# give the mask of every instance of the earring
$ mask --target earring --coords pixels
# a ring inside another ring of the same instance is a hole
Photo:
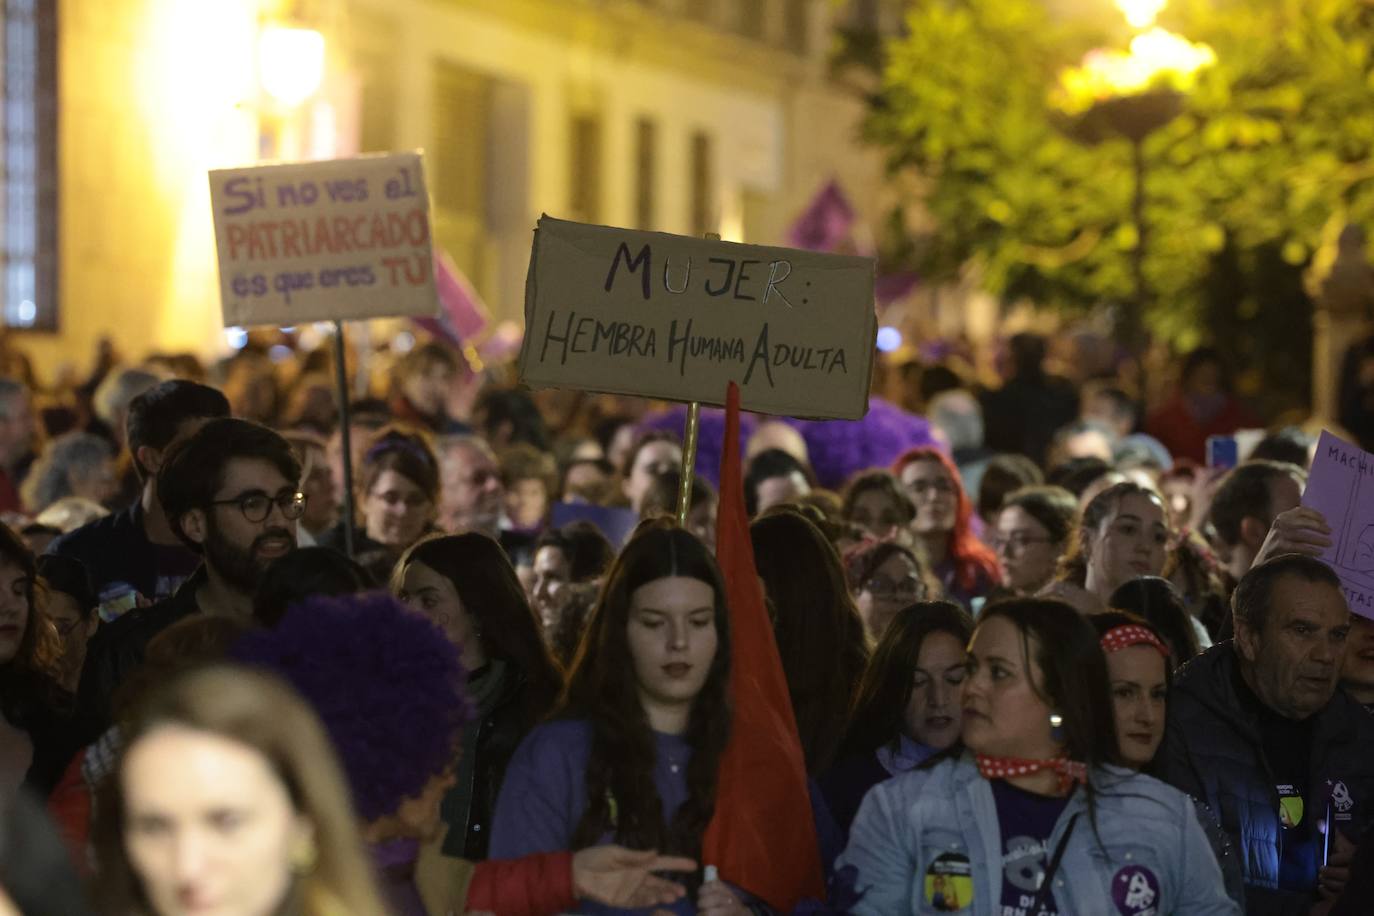
[[[1065,736],[1063,725],[1064,719],[1058,712],[1052,712],[1049,717],[1051,739],[1057,743],[1063,743]]]
[[[312,838],[303,838],[293,845],[290,854],[290,862],[292,870],[296,873],[302,875],[310,873],[314,868],[318,859],[318,850]]]

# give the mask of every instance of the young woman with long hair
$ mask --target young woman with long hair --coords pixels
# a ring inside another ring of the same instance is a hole
[[[756,564],[772,612],[774,632],[809,772],[813,777],[828,769],[843,737],[854,692],[869,659],[865,628],[848,590],[839,555],[818,528],[799,513],[778,508],[755,520],[749,527]]]
[[[732,727],[728,695],[730,641],[725,591],[719,569],[704,544],[685,530],[646,525],[626,546],[611,569],[576,657],[563,703],[555,720],[535,728],[521,745],[510,764],[497,806],[491,850],[494,857],[514,858],[534,853],[583,848],[603,842],[697,858],[715,805],[718,766]],[[720,880],[703,885],[695,900],[678,901],[673,912],[744,912],[738,896]],[[615,912],[583,902],[578,913]]]
[[[148,696],[126,728],[124,748],[98,808],[94,837],[98,864],[97,900],[111,916],[168,916],[199,909],[248,914],[297,913],[307,916],[371,916],[385,911],[367,862],[346,782],[324,729],[310,708],[288,686],[268,674],[219,665],[183,674]]]
[[[1083,508],[1068,552],[1062,557],[1057,578],[1043,594],[1067,601],[1083,612],[1107,610],[1112,593],[1124,583],[1139,576],[1161,576],[1165,568],[1170,531],[1162,497],[1155,491],[1131,482],[1113,484],[1092,498]]]
[[[68,762],[82,744],[72,716],[74,698],[60,686],[63,643],[56,628],[45,612],[42,586],[38,578],[36,560],[19,535],[6,526],[0,524],[0,794],[11,792],[22,783],[44,798],[54,788]]]
[[[1053,600],[1014,599],[985,608],[972,638],[963,701],[962,748],[873,788],[862,804],[839,864],[855,867],[862,900],[851,910],[859,916],[956,911],[982,916],[1009,911],[1035,914],[1142,913],[1232,916],[1240,911],[1222,890],[1222,876],[1189,799],[1179,791],[1114,763],[1118,752],[1105,660],[1095,629],[1070,606]]]
[[[1180,658],[1162,631],[1143,617],[1115,609],[1087,617],[1098,633],[1106,659],[1118,740],[1118,764],[1149,773],[1164,735],[1168,696],[1172,683],[1172,672],[1179,666]],[[1244,880],[1240,858],[1235,853],[1234,845],[1211,810],[1195,799],[1199,820],[1222,870],[1228,895],[1238,902],[1244,902]]]
[[[934,601],[913,603],[898,613],[886,629],[859,684],[839,763],[819,780],[830,810],[840,827],[848,828],[865,794],[873,785],[914,768],[926,759],[956,743],[960,735],[962,689],[967,674],[965,649],[974,625],[968,612],[951,602]]]
[[[985,597],[1001,582],[1001,568],[997,557],[975,534],[972,528],[972,504],[964,488],[957,468],[949,457],[934,447],[919,447],[907,451],[894,462],[892,469],[912,499],[917,511],[911,524],[913,535],[924,547],[930,566],[943,585],[945,597],[969,606],[974,599]]]
[[[442,809],[448,832],[443,841],[443,852],[475,861],[486,859],[493,811],[508,761],[526,733],[552,709],[562,689],[562,676],[512,566],[498,543],[485,535],[473,532],[460,535],[432,537],[418,542],[405,552],[393,571],[392,594],[434,621],[460,649],[469,677],[467,689],[477,714],[462,732],[454,786],[445,797]]]

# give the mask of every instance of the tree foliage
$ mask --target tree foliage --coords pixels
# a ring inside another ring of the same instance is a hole
[[[1174,0],[1161,17],[1161,25],[1215,49],[1218,62],[1201,74],[1180,115],[1146,139],[1148,244],[1145,269],[1153,299],[1147,319],[1156,332],[1184,345],[1192,342],[1230,291],[1235,300],[1226,306],[1241,321],[1258,313],[1278,271],[1298,275],[1349,221],[1374,229],[1374,6],[1367,0]],[[1125,45],[1129,30],[1109,0],[1102,0],[1093,20],[1050,16],[1043,0],[915,0],[903,36],[889,43],[867,126],[869,138],[887,148],[894,169],[912,168],[922,176],[922,203],[939,227],[916,245],[918,264],[930,276],[945,277],[975,259],[992,292],[1077,309],[1131,298],[1130,258],[1138,239],[1130,208],[1133,185],[1131,151],[1125,139],[1088,146],[1072,139],[1049,99],[1060,74],[1092,47]],[[1291,294],[1300,287],[1289,282],[1277,284]]]

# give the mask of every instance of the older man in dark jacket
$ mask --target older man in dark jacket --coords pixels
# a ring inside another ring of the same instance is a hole
[[[1242,859],[1247,912],[1253,916],[1304,916],[1322,913],[1346,882],[1354,849],[1374,821],[1374,717],[1336,688],[1351,617],[1339,580],[1330,568],[1312,557],[1288,555],[1257,565],[1242,579],[1234,597],[1235,639],[1215,646],[1182,670],[1170,698],[1166,739],[1157,760],[1160,777],[1206,803],[1216,813]]]

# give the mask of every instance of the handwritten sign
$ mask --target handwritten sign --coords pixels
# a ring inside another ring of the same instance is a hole
[[[1321,557],[1338,575],[1351,610],[1365,617],[1374,618],[1374,456],[1324,430],[1320,436],[1301,504],[1317,510],[1326,518],[1332,530],[1333,544]]]
[[[432,262],[428,199],[419,152],[338,160],[211,171],[210,178],[219,263],[223,317],[226,327],[260,324],[290,325],[310,321],[401,316],[435,316],[437,309]]]
[[[873,260],[573,223],[544,216],[536,229],[526,288],[525,335],[518,363],[523,381],[534,387],[560,387],[721,405],[730,380],[739,382],[744,409],[797,417],[857,419],[866,414],[876,327],[873,294]]]

